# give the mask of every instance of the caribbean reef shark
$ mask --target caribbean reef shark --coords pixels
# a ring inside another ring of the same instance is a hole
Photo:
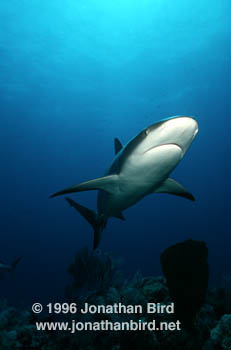
[[[174,116],[151,125],[143,130],[123,147],[121,143],[117,138],[114,140],[115,156],[109,168],[103,177],[98,178],[78,184],[51,195],[50,198],[61,195],[77,192],[92,190],[99,190],[97,200],[97,212],[91,210],[77,203],[70,198],[66,198],[70,205],[76,209],[92,226],[94,230],[94,249],[97,248],[101,238],[101,234],[105,227],[109,218],[114,217],[125,220],[122,212],[139,201],[144,197],[150,194],[159,193],[167,193],[181,196],[193,201],[195,200],[192,194],[187,191],[183,186],[169,176],[183,157],[194,139],[198,131],[198,123],[193,117],[183,116]]]
[[[12,264],[6,264],[2,262],[0,262],[0,277],[2,277],[5,272],[10,272],[14,270],[22,258],[23,257],[21,257],[17,258]]]

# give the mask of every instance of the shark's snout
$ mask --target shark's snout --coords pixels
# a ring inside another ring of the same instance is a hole
[[[183,121],[182,130],[182,135],[181,146],[184,151],[184,153],[187,151],[198,132],[199,129],[197,120],[193,117],[182,117],[182,123]]]
[[[196,135],[198,131],[198,123],[195,117],[189,116],[183,116],[179,118],[183,121],[183,122],[185,126],[184,127],[190,132],[194,135]]]
[[[175,116],[170,118],[163,120],[158,123],[154,124],[143,130],[142,134],[142,142],[136,142],[136,151],[141,154],[143,154],[152,149],[161,145],[168,144],[175,144],[182,149],[182,157],[188,149],[196,135],[198,131],[198,124],[195,118],[190,116]]]
[[[178,116],[170,119],[165,122],[163,126],[164,130],[164,134],[169,136],[168,137],[169,141],[178,145],[182,149],[184,154],[187,151],[195,137],[198,132],[198,124],[197,120],[193,117],[189,116]]]

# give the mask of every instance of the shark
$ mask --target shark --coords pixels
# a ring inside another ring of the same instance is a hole
[[[167,193],[182,197],[192,201],[195,200],[194,196],[182,185],[174,179],[170,177],[171,172],[173,171],[184,156],[197,134],[199,129],[197,120],[194,117],[181,115],[164,119],[153,124],[147,127],[140,132],[126,144],[123,146],[118,138],[114,138],[114,145],[115,155],[113,160],[103,177],[97,178],[74,185],[51,195],[50,198],[62,195],[79,192],[93,190],[98,190],[97,203],[97,211],[92,210],[79,204],[69,197],[65,198],[68,203],[72,207],[84,217],[93,228],[94,234],[93,249],[97,248],[101,239],[102,233],[106,226],[109,218],[114,217],[125,221],[123,211],[135,204],[147,195],[161,193]]]
[[[14,271],[19,262],[21,261],[22,257],[23,256],[19,257],[15,260],[11,263],[13,264],[7,264],[3,262],[0,262],[0,276],[2,276],[5,272],[9,272]]]

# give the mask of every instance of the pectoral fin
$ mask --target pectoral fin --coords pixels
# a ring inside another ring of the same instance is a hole
[[[189,192],[180,184],[176,181],[174,179],[168,178],[159,186],[157,190],[155,190],[155,193],[166,193],[175,195],[183,197],[193,201],[195,201],[195,199],[193,195]]]
[[[52,198],[57,196],[66,194],[71,193],[84,191],[95,190],[103,190],[109,193],[113,193],[116,191],[118,175],[110,175],[108,176],[107,176],[95,179],[75,185],[51,195],[49,198]]]

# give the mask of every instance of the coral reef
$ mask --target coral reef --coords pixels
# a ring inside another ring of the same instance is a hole
[[[33,321],[33,317],[29,311],[22,310],[18,310],[12,307],[8,307],[5,303],[5,308],[0,313],[0,349],[3,350],[50,350],[54,349],[54,343],[45,332],[41,333],[37,331],[36,327]]]
[[[115,312],[103,313],[95,312],[84,314],[80,312],[67,315],[62,314],[55,318],[49,319],[32,315],[31,311],[21,310],[8,306],[5,302],[0,303],[0,350],[61,350],[65,349],[72,350],[126,350],[130,347],[134,350],[226,350],[231,349],[231,314],[223,314],[227,304],[223,297],[228,293],[221,290],[210,290],[203,305],[196,315],[193,330],[182,327],[178,330],[136,330],[132,331],[122,330],[82,330],[76,329],[72,332],[72,322],[86,324],[86,323],[97,324],[101,322],[110,322],[114,324],[128,324],[131,320],[142,325],[146,323],[155,321],[158,326],[161,322],[170,323],[176,321],[176,314],[167,312],[151,314],[147,312],[147,303],[154,303],[160,306],[171,306],[172,302],[165,278],[161,277],[143,277],[140,273],[136,273],[134,277],[126,280],[121,278],[117,266],[109,255],[92,253],[84,249],[77,254],[69,269],[73,281],[69,286],[71,301],[77,303],[78,308],[86,303],[94,307],[119,304],[126,306],[141,305],[141,312]],[[46,321],[64,322],[71,326],[66,330],[39,331],[36,327],[36,322],[48,322]]]
[[[118,269],[118,263],[112,259],[110,255],[102,252],[98,250],[96,251],[89,251],[87,247],[85,247],[76,253],[74,260],[69,266],[68,271],[71,276],[73,280],[71,284],[67,286],[66,292],[67,298],[75,300],[85,298],[91,294],[98,292],[103,291],[111,286],[115,286],[118,287],[122,282],[121,274]]]
[[[231,348],[231,315],[229,314],[227,314],[222,317],[217,325],[211,332],[211,338],[214,343],[214,344],[219,345],[221,349],[226,350],[230,350]]]

